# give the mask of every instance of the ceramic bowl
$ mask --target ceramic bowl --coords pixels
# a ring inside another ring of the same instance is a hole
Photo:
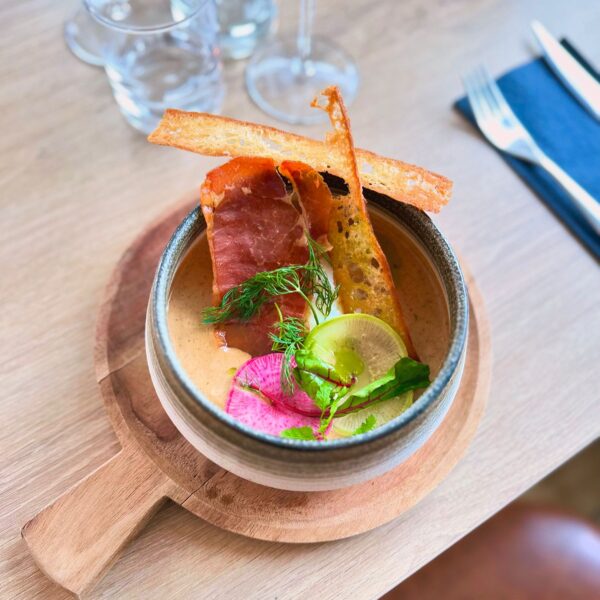
[[[440,369],[430,385],[408,410],[395,419],[363,435],[324,442],[285,439],[262,433],[240,423],[207,399],[193,384],[179,363],[169,336],[167,324],[167,310],[170,288],[179,264],[193,242],[205,229],[204,219],[198,207],[189,213],[174,233],[160,260],[150,296],[146,324],[146,347],[148,364],[153,383],[161,403],[178,430],[199,451],[215,463],[241,477],[263,485],[287,490],[308,491],[335,489],[363,482],[386,472],[405,460],[425,443],[439,425],[449,409],[459,386],[465,360],[468,324],[468,299],[463,277],[456,257],[444,237],[425,213],[366,189],[365,195],[369,202],[399,222],[417,242],[441,284],[448,313],[449,333],[448,349]]]

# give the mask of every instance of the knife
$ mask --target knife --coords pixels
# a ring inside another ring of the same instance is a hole
[[[567,88],[596,119],[600,121],[600,85],[578,62],[548,31],[539,21],[532,21],[531,27],[547,62],[554,72]]]

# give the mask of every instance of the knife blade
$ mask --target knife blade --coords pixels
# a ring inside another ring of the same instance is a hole
[[[541,48],[547,62],[557,76],[567,88],[596,119],[600,121],[600,85],[554,37],[540,22],[534,20],[530,23],[532,30]]]

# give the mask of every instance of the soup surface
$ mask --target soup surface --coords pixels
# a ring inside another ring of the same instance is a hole
[[[248,354],[235,348],[219,347],[211,327],[201,324],[201,310],[212,303],[212,268],[206,235],[202,234],[189,250],[179,266],[172,285],[168,309],[168,322],[169,332],[174,349],[182,366],[194,384],[207,398],[220,407],[224,408],[232,379],[237,368],[250,358]],[[432,264],[416,242],[399,224],[380,210],[370,208],[370,214],[375,232],[388,259],[400,297],[407,324],[420,360],[430,366],[432,379],[438,373],[448,348],[449,338],[449,321],[443,289]]]

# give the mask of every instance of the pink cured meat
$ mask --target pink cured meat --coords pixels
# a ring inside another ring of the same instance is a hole
[[[260,431],[278,436],[285,428],[310,426],[316,435],[320,424],[319,410],[314,404],[313,400],[304,392],[297,387],[292,395],[286,395],[280,385],[280,375],[283,355],[277,352],[251,359],[242,365],[234,376],[226,407],[227,412],[245,424]]]
[[[303,264],[308,260],[308,248],[305,232],[307,225],[303,217],[294,205],[272,159],[252,158],[236,158],[208,173],[200,194],[201,204],[207,225],[207,233],[213,268],[213,294],[216,305],[227,291],[260,272],[272,270],[284,266]],[[252,319],[242,322],[231,321],[219,326],[218,336],[229,345],[243,350],[255,356],[270,352],[272,344],[269,334],[279,318],[273,303],[267,303]],[[299,294],[290,294],[275,299],[284,315],[304,318],[307,305]]]

